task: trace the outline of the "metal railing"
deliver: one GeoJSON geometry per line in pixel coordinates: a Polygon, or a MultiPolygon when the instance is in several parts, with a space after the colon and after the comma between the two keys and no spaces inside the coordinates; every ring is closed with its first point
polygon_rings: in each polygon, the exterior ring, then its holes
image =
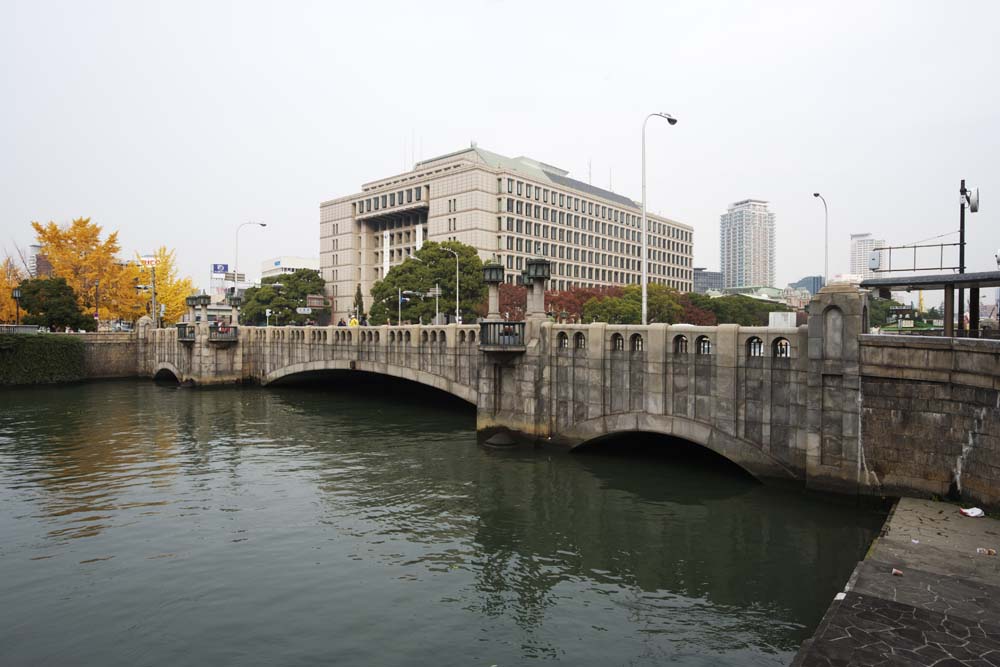
{"type": "Polygon", "coordinates": [[[177,325],[177,340],[184,342],[193,342],[196,337],[196,325],[182,323],[177,325]]]}
{"type": "Polygon", "coordinates": [[[480,323],[480,345],[483,348],[510,349],[525,348],[525,322],[490,321],[480,323]]]}
{"type": "Polygon", "coordinates": [[[225,342],[238,340],[238,327],[225,324],[213,323],[209,327],[209,341],[218,341],[225,342]]]}
{"type": "Polygon", "coordinates": [[[39,327],[36,325],[24,325],[0,324],[0,334],[35,334],[39,333],[39,327]]]}

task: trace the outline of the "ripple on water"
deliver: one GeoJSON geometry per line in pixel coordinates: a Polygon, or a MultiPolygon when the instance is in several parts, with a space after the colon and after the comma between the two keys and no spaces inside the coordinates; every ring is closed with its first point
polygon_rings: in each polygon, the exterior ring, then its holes
{"type": "Polygon", "coordinates": [[[124,381],[3,393],[0,426],[0,664],[310,664],[335,660],[344,664],[520,664],[537,659],[579,665],[634,664],[783,664],[810,632],[879,524],[879,518],[750,485],[701,469],[668,463],[534,453],[500,454],[475,446],[473,414],[431,402],[358,391],[244,389],[188,391],[124,381]]]}

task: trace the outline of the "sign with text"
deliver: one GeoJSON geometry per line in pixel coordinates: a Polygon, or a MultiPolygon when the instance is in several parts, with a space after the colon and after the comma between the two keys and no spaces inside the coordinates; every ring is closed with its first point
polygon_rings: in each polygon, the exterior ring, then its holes
{"type": "Polygon", "coordinates": [[[157,264],[157,259],[155,255],[143,255],[140,259],[141,264],[145,267],[155,267],[157,264]]]}
{"type": "Polygon", "coordinates": [[[229,268],[228,264],[222,263],[212,264],[212,274],[222,274],[227,273],[229,268]]]}
{"type": "Polygon", "coordinates": [[[306,307],[297,307],[296,309],[296,313],[302,315],[307,315],[312,314],[312,308],[306,307]]]}

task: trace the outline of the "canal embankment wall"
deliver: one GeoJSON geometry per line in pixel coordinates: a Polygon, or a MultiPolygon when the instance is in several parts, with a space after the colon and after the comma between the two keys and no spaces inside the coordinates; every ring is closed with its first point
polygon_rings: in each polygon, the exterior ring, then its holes
{"type": "Polygon", "coordinates": [[[884,495],[915,495],[967,498],[990,507],[1000,507],[1000,342],[989,340],[869,335],[861,336],[861,434],[864,466],[877,480],[877,489],[884,495]]]}
{"type": "Polygon", "coordinates": [[[0,386],[60,383],[96,379],[140,377],[140,346],[136,333],[84,333],[80,334],[44,333],[0,335],[0,386]]]}

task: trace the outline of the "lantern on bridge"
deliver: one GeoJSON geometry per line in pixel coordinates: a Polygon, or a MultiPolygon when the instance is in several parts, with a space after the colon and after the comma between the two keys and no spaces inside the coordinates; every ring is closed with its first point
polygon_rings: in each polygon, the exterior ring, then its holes
{"type": "Polygon", "coordinates": [[[488,320],[500,320],[499,305],[499,284],[503,282],[504,278],[504,270],[502,265],[495,261],[491,261],[483,265],[483,277],[484,281],[488,286],[488,312],[486,318],[488,320]]]}

